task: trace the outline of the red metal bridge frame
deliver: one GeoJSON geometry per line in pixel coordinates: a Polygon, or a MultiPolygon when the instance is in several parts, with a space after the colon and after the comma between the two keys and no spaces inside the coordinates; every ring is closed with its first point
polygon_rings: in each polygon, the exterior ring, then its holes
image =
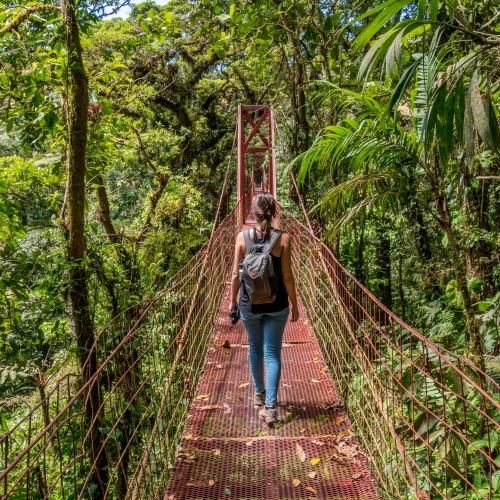
{"type": "Polygon", "coordinates": [[[276,197],[276,179],[275,160],[274,137],[274,117],[272,107],[264,105],[238,105],[238,138],[237,142],[238,156],[237,176],[238,198],[241,202],[239,206],[239,219],[243,222],[248,214],[251,202],[255,193],[253,178],[250,184],[250,192],[247,192],[246,186],[247,166],[246,159],[248,155],[261,155],[264,157],[268,152],[268,164],[267,175],[264,175],[263,182],[264,189],[271,193],[276,197]],[[259,141],[257,145],[251,143],[255,140],[259,141]],[[248,124],[249,128],[244,127],[248,124]]]}

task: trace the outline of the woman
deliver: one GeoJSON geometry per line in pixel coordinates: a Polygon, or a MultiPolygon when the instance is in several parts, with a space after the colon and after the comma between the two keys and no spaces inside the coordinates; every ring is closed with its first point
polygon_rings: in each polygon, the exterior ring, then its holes
{"type": "MultiPolygon", "coordinates": [[[[237,235],[235,247],[231,286],[231,309],[237,304],[238,289],[240,293],[239,302],[239,311],[248,335],[250,364],[255,394],[255,404],[263,407],[258,414],[268,425],[272,425],[276,420],[277,393],[281,374],[281,350],[283,334],[287,319],[290,313],[290,321],[297,321],[299,316],[295,286],[291,263],[291,241],[288,234],[282,233],[274,245],[271,252],[274,270],[277,277],[276,297],[273,303],[251,304],[244,282],[239,282],[239,265],[247,253],[243,231],[237,235]],[[264,383],[264,362],[266,371],[266,380],[264,383]]],[[[276,213],[276,201],[271,193],[260,193],[255,197],[252,207],[252,213],[256,221],[255,230],[251,228],[249,236],[258,244],[270,239],[275,230],[272,226],[272,220],[276,213]]]]}

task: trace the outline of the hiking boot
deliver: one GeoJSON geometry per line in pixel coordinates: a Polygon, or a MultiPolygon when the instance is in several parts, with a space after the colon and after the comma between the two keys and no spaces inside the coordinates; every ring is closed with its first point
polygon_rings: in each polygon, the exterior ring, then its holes
{"type": "Polygon", "coordinates": [[[263,406],[265,403],[265,392],[263,393],[255,393],[254,398],[254,404],[257,406],[263,406]]]}
{"type": "Polygon", "coordinates": [[[259,411],[259,416],[268,426],[272,426],[277,420],[277,411],[275,407],[268,407],[267,405],[259,411]]]}

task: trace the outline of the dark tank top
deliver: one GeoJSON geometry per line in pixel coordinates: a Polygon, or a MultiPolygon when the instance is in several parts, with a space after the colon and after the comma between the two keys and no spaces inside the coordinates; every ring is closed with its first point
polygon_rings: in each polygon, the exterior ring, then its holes
{"type": "MultiPolygon", "coordinates": [[[[275,302],[263,304],[251,304],[245,285],[243,281],[240,282],[240,291],[239,306],[241,311],[254,314],[259,314],[269,312],[276,312],[288,307],[288,297],[282,277],[281,256],[279,257],[271,254],[274,268],[277,278],[277,285],[275,302]]],[[[263,243],[267,238],[256,238],[256,243],[263,243]]],[[[253,230],[250,235],[253,236],[253,230]]]]}

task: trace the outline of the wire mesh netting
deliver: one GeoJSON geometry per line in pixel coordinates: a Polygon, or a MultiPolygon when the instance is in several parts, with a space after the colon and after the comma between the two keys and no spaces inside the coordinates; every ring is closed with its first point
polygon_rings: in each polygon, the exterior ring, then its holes
{"type": "Polygon", "coordinates": [[[498,477],[499,385],[466,358],[450,352],[435,344],[405,323],[379,301],[340,264],[329,249],[316,238],[312,231],[288,213],[283,211],[280,224],[291,234],[295,250],[293,258],[302,298],[332,375],[363,448],[369,456],[372,471],[377,481],[381,495],[390,498],[494,498],[498,477]]]}
{"type": "MultiPolygon", "coordinates": [[[[290,480],[296,474],[290,453],[299,439],[306,451],[326,461],[326,447],[314,448],[309,439],[313,434],[332,435],[346,431],[329,418],[342,407],[355,432],[382,498],[495,498],[494,488],[498,477],[498,384],[467,359],[434,344],[387,309],[337,261],[311,231],[286,211],[280,214],[280,224],[292,235],[293,263],[302,301],[309,322],[308,329],[291,331],[283,351],[289,367],[284,370],[282,395],[291,405],[296,420],[276,430],[250,453],[241,433],[255,434],[259,429],[248,409],[249,387],[240,390],[238,382],[244,375],[245,339],[242,331],[236,332],[230,355],[210,350],[210,340],[221,342],[226,320],[218,313],[229,276],[235,236],[242,223],[235,209],[215,228],[208,243],[170,282],[159,296],[121,314],[102,329],[92,350],[97,370],[83,383],[81,374],[65,374],[30,412],[0,436],[0,493],[3,498],[158,498],[165,493],[190,406],[196,415],[187,419],[186,431],[208,440],[216,435],[227,439],[227,478],[236,473],[243,457],[257,468],[260,452],[275,458],[260,470],[253,498],[269,498],[262,493],[272,491],[272,498],[302,498],[290,480]],[[237,393],[243,399],[231,409],[231,420],[225,412],[227,390],[221,391],[222,375],[216,365],[224,365],[231,398],[237,393]],[[219,405],[207,414],[193,398],[198,386],[213,398],[201,406],[219,405]],[[321,364],[323,378],[332,377],[333,382],[324,382],[328,393],[320,393],[314,375],[321,364]],[[293,406],[295,395],[285,384],[301,379],[303,392],[293,406]],[[312,417],[318,417],[319,425],[311,428],[312,417]],[[318,366],[307,362],[316,357],[321,361],[318,366]],[[204,360],[212,370],[203,374],[204,360]],[[321,350],[310,346],[316,338],[321,350]],[[272,483],[278,475],[284,480],[272,483]],[[271,490],[263,486],[272,481],[271,490]]],[[[369,481],[352,480],[361,472],[352,469],[341,481],[340,465],[332,462],[332,473],[315,489],[317,498],[341,498],[339,491],[352,491],[352,497],[370,498],[369,481]]],[[[193,483],[192,498],[224,498],[228,495],[221,485],[208,491],[206,483],[193,483]]],[[[186,474],[212,474],[187,463],[186,474]]],[[[236,479],[230,487],[232,496],[239,498],[236,479]]],[[[206,443],[193,443],[203,452],[206,443]]]]}

